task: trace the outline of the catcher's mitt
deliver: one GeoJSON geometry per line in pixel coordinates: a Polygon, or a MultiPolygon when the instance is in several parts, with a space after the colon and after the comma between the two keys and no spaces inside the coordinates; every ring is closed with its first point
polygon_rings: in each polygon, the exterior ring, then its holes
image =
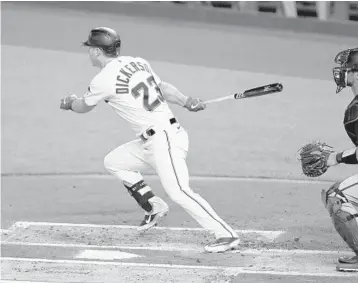
{"type": "Polygon", "coordinates": [[[332,147],[322,142],[318,141],[313,142],[309,143],[302,147],[299,151],[301,164],[302,166],[303,174],[310,177],[317,177],[325,173],[328,169],[327,162],[329,155],[333,152],[332,147]]]}

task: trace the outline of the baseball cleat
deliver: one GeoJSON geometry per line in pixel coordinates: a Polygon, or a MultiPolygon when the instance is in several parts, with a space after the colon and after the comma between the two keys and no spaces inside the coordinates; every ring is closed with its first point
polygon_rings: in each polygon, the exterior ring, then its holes
{"type": "Polygon", "coordinates": [[[351,257],[340,257],[338,260],[339,263],[350,264],[357,264],[358,266],[358,255],[351,257]]]}
{"type": "Polygon", "coordinates": [[[222,237],[224,238],[219,238],[217,239],[213,242],[205,246],[204,248],[206,252],[217,253],[225,252],[229,250],[236,249],[240,242],[240,240],[239,238],[229,237],[222,237]]]}
{"type": "Polygon", "coordinates": [[[352,264],[342,263],[338,263],[336,267],[337,272],[338,271],[345,272],[358,272],[358,264],[352,264]]]}
{"type": "Polygon", "coordinates": [[[138,228],[138,231],[142,231],[140,232],[146,231],[155,226],[157,226],[157,225],[162,218],[166,216],[168,212],[168,208],[166,208],[166,209],[162,211],[157,213],[147,214],[145,215],[144,220],[143,220],[138,228]]]}

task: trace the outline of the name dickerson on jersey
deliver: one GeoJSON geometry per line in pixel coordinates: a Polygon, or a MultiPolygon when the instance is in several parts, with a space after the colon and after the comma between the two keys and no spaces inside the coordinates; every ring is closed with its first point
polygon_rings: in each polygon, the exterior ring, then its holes
{"type": "Polygon", "coordinates": [[[116,83],[117,88],[116,89],[116,94],[125,94],[129,93],[129,82],[132,75],[138,72],[144,71],[150,74],[151,74],[150,70],[147,64],[143,64],[139,62],[130,62],[130,63],[124,66],[124,68],[120,69],[120,73],[122,74],[117,76],[117,81],[120,83],[116,83]]]}

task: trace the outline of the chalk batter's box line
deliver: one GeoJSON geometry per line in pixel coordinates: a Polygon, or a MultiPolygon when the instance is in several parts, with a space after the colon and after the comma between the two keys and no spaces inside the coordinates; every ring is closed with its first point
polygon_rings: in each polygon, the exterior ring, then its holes
{"type": "MultiPolygon", "coordinates": [[[[31,226],[58,226],[69,227],[90,228],[106,228],[129,229],[137,229],[137,226],[125,225],[90,224],[76,223],[63,223],[41,222],[36,222],[18,221],[13,224],[7,231],[11,231],[17,228],[21,228],[25,229],[31,226]]],[[[279,237],[286,232],[281,230],[274,231],[264,230],[246,229],[241,230],[234,230],[237,232],[243,234],[257,233],[273,239],[279,237]]],[[[176,227],[153,227],[152,230],[158,230],[181,231],[207,231],[202,228],[176,227]]]]}
{"type": "Polygon", "coordinates": [[[25,258],[21,258],[5,257],[0,259],[2,261],[25,262],[31,262],[31,264],[40,263],[48,263],[78,265],[91,265],[106,266],[129,267],[141,267],[174,269],[211,270],[216,270],[223,275],[230,276],[237,276],[240,274],[265,274],[270,275],[293,276],[301,276],[324,277],[357,277],[357,273],[345,273],[337,272],[333,273],[311,272],[288,271],[262,270],[251,270],[247,268],[243,267],[235,267],[213,266],[190,266],[184,265],[162,264],[139,263],[119,262],[101,261],[97,261],[68,260],[41,259],[25,258]]]}

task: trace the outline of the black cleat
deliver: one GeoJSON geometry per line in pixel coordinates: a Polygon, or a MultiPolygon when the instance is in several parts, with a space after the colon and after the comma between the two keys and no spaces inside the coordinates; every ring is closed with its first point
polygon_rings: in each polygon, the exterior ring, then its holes
{"type": "Polygon", "coordinates": [[[160,212],[151,214],[146,214],[143,220],[138,228],[138,231],[146,231],[155,226],[157,226],[158,222],[165,216],[167,215],[168,211],[168,209],[167,209],[160,212]]]}

